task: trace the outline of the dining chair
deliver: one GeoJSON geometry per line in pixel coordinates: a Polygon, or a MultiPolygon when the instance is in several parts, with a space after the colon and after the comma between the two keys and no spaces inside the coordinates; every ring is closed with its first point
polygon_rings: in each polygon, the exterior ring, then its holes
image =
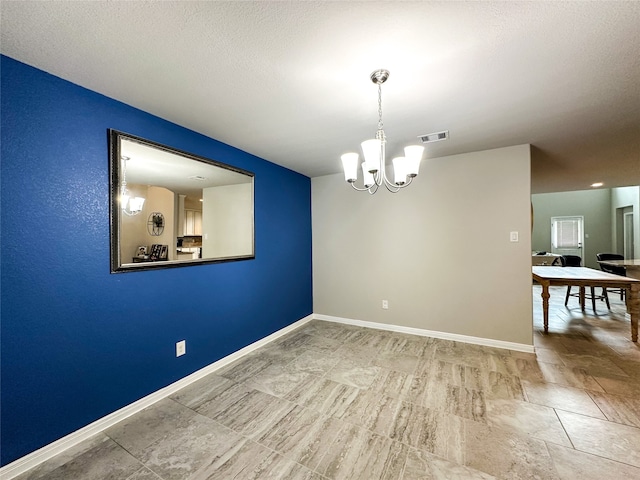
{"type": "MultiPolygon", "coordinates": [[[[614,260],[624,260],[624,256],[620,254],[610,253],[597,253],[596,257],[602,271],[622,276],[626,276],[626,268],[622,266],[607,265],[600,263],[601,261],[614,260]]],[[[625,289],[621,288],[609,288],[605,290],[612,292],[620,294],[620,299],[624,301],[625,289]]]]}
{"type": "MultiPolygon", "coordinates": [[[[596,295],[595,291],[595,287],[590,287],[590,293],[585,292],[584,296],[585,300],[590,298],[593,310],[596,311],[596,300],[604,300],[609,310],[610,310],[610,305],[606,289],[603,287],[601,295],[596,295]]],[[[578,267],[582,266],[582,259],[580,256],[572,255],[564,255],[561,257],[562,267],[578,267]]],[[[572,286],[568,285],[564,305],[567,306],[570,295],[580,298],[580,293],[571,293],[572,286]]],[[[584,311],[584,304],[581,302],[581,307],[584,311]]]]}

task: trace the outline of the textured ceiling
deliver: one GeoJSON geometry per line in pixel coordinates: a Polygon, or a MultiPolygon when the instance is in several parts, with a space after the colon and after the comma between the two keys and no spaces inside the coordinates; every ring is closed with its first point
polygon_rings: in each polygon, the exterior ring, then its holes
{"type": "Polygon", "coordinates": [[[427,159],[524,143],[533,144],[532,185],[533,193],[587,189],[592,182],[601,181],[607,186],[640,185],[640,2],[297,2],[129,1],[37,2],[1,1],[1,53],[311,177],[341,171],[340,154],[358,149],[361,141],[374,136],[377,122],[377,89],[368,76],[374,69],[387,68],[392,74],[383,88],[383,107],[388,157],[396,156],[419,135],[449,129],[451,139],[427,146],[427,159]]]}

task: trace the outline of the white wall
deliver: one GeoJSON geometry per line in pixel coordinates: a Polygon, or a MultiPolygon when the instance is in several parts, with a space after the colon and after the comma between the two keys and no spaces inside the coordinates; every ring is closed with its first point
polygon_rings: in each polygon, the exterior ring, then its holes
{"type": "Polygon", "coordinates": [[[492,339],[532,345],[530,168],[530,145],[521,145],[494,150],[423,160],[420,174],[409,188],[394,195],[384,190],[372,196],[364,192],[356,192],[345,183],[341,174],[312,178],[312,195],[314,312],[320,314],[492,339]],[[510,231],[519,231],[520,241],[514,244],[509,241],[510,231]],[[381,299],[389,300],[389,310],[381,309],[381,299]]]}
{"type": "Polygon", "coordinates": [[[203,190],[202,253],[203,258],[222,257],[231,257],[251,254],[253,250],[253,185],[249,183],[207,188],[203,190]]]}
{"type": "MultiPolygon", "coordinates": [[[[617,224],[618,219],[616,209],[627,207],[633,207],[634,223],[634,258],[640,258],[640,186],[631,186],[612,189],[611,214],[612,222],[612,244],[615,251],[618,244],[617,232],[619,231],[617,224]]],[[[616,253],[624,253],[620,251],[616,253]]]]}

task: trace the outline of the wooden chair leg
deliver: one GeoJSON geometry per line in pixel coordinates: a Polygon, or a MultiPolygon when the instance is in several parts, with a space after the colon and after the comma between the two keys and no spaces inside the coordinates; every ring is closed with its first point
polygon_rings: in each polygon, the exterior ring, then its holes
{"type": "Polygon", "coordinates": [[[603,296],[608,309],[608,310],[612,309],[610,307],[609,299],[608,298],[607,289],[603,287],[602,292],[602,296],[603,296]]]}
{"type": "Polygon", "coordinates": [[[591,297],[592,303],[592,307],[595,314],[596,311],[596,300],[595,291],[595,287],[590,287],[591,297]]]}
{"type": "Polygon", "coordinates": [[[567,306],[569,297],[570,297],[571,287],[572,286],[567,286],[567,290],[565,300],[564,305],[567,306]]]}

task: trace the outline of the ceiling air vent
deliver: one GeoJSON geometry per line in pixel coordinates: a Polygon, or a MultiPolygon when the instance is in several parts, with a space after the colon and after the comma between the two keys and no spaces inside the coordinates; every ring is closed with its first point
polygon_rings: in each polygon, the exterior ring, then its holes
{"type": "Polygon", "coordinates": [[[188,179],[198,181],[205,181],[206,179],[207,178],[199,175],[195,175],[187,177],[188,179]]]}
{"type": "Polygon", "coordinates": [[[438,141],[445,140],[449,138],[449,130],[445,131],[433,133],[418,136],[422,142],[423,143],[430,143],[438,141]]]}

